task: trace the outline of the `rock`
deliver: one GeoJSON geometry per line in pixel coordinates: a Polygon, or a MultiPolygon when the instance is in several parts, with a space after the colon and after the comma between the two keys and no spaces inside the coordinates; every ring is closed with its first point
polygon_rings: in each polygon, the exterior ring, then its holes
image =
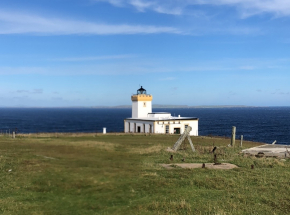
{"type": "Polygon", "coordinates": [[[176,152],[171,148],[169,147],[165,150],[168,152],[176,152]]]}
{"type": "Polygon", "coordinates": [[[258,152],[258,154],[254,155],[259,158],[266,156],[265,155],[263,152],[258,152]]]}

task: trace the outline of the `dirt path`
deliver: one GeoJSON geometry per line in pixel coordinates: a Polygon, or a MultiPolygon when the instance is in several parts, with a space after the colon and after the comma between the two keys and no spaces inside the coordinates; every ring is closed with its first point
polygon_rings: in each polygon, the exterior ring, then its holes
{"type": "MultiPolygon", "coordinates": [[[[159,164],[163,167],[167,169],[173,169],[177,167],[190,169],[201,168],[203,164],[201,163],[176,163],[172,164],[159,164]]],[[[205,163],[205,168],[210,169],[228,169],[239,168],[236,165],[228,163],[223,163],[215,165],[214,163],[205,163]]]]}

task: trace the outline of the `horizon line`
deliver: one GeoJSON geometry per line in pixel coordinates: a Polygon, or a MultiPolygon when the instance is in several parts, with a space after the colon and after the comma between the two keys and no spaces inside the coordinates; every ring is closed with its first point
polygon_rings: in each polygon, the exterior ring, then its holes
{"type": "MultiPolygon", "coordinates": [[[[156,104],[158,105],[152,105],[152,108],[249,108],[268,107],[290,107],[290,105],[286,106],[287,105],[277,105],[279,106],[271,105],[162,105],[156,104]]],[[[53,108],[86,108],[99,109],[103,108],[118,109],[123,109],[121,108],[127,109],[132,107],[132,105],[120,105],[108,106],[104,105],[106,106],[0,106],[0,108],[53,108]]]]}

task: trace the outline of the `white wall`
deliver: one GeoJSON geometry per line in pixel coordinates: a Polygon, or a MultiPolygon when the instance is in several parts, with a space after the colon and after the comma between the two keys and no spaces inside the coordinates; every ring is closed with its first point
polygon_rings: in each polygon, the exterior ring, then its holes
{"type": "Polygon", "coordinates": [[[165,131],[164,125],[159,124],[155,123],[155,133],[164,133],[164,129],[165,131]]]}
{"type": "Polygon", "coordinates": [[[198,136],[198,120],[187,120],[181,121],[183,120],[177,121],[178,120],[172,121],[164,121],[164,125],[162,121],[156,121],[155,123],[151,121],[125,120],[125,124],[124,131],[126,133],[130,132],[131,133],[137,133],[138,131],[138,126],[140,126],[140,133],[150,133],[154,133],[155,129],[155,133],[166,133],[165,132],[166,125],[169,125],[169,132],[170,134],[174,134],[174,129],[176,128],[180,128],[180,133],[182,134],[183,133],[185,129],[185,125],[188,125],[192,127],[192,131],[190,133],[191,136],[198,136]],[[150,124],[151,126],[151,132],[149,132],[150,124]],[[144,123],[145,125],[145,132],[144,131],[144,123]],[[154,128],[154,124],[155,124],[155,128],[154,128]]]}
{"type": "Polygon", "coordinates": [[[181,121],[183,120],[178,121],[177,120],[173,121],[164,121],[164,123],[163,125],[163,121],[159,121],[159,125],[157,121],[155,131],[157,133],[165,133],[166,125],[169,125],[169,132],[170,134],[174,134],[174,129],[176,128],[180,128],[180,132],[181,134],[183,133],[185,129],[185,125],[191,126],[192,127],[192,131],[190,132],[190,136],[198,136],[198,120],[187,120],[181,121]]]}
{"type": "Polygon", "coordinates": [[[171,116],[171,114],[169,113],[152,113],[147,116],[149,117],[164,118],[170,118],[171,116]]]}
{"type": "Polygon", "coordinates": [[[136,101],[132,101],[132,118],[138,118],[138,102],[136,101]]]}
{"type": "Polygon", "coordinates": [[[196,121],[192,121],[190,124],[191,128],[192,126],[192,131],[190,133],[191,136],[198,136],[198,120],[194,120],[196,121]]]}
{"type": "Polygon", "coordinates": [[[126,133],[130,132],[131,133],[138,133],[138,127],[140,127],[140,133],[148,133],[153,133],[154,129],[153,130],[154,124],[154,122],[148,121],[135,121],[125,120],[125,125],[124,132],[126,133]],[[150,124],[151,126],[151,132],[150,131],[150,124]],[[145,125],[145,129],[144,131],[144,127],[145,125]],[[129,125],[130,123],[130,126],[129,125]],[[130,128],[130,131],[129,129],[130,128]]]}
{"type": "Polygon", "coordinates": [[[147,117],[148,113],[151,113],[152,111],[152,101],[132,101],[132,118],[142,118],[147,117]],[[146,102],[146,107],[143,106],[144,102],[146,102]]]}

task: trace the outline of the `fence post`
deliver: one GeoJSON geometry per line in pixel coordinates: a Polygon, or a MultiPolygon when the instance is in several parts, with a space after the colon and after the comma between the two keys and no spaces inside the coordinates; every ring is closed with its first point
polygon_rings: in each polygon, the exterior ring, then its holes
{"type": "Polygon", "coordinates": [[[234,125],[232,128],[232,135],[231,142],[231,146],[234,146],[235,144],[236,132],[236,128],[234,125]]]}
{"type": "Polygon", "coordinates": [[[241,135],[240,146],[241,147],[242,147],[243,141],[243,135],[241,135]]]}

